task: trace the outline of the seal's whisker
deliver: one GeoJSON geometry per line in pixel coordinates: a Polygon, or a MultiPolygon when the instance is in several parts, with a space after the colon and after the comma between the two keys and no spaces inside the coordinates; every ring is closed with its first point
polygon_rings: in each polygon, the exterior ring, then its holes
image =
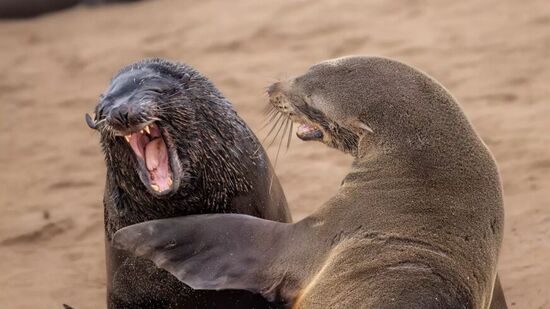
{"type": "Polygon", "coordinates": [[[293,122],[294,121],[290,120],[290,129],[288,133],[287,143],[286,147],[286,151],[288,151],[291,141],[292,137],[293,127],[293,122]]]}
{"type": "Polygon", "coordinates": [[[282,113],[278,113],[279,116],[270,130],[267,134],[262,141],[263,144],[269,137],[274,130],[277,126],[280,121],[283,117],[283,115],[282,113]]]}
{"type": "Polygon", "coordinates": [[[281,130],[288,119],[283,117],[285,120],[283,120],[279,126],[278,130],[277,131],[272,140],[267,147],[268,148],[273,144],[281,131],[281,130]]]}
{"type": "Polygon", "coordinates": [[[104,118],[100,120],[95,122],[96,127],[106,121],[106,118],[104,118]]]}
{"type": "Polygon", "coordinates": [[[273,113],[277,111],[276,110],[274,107],[270,106],[271,107],[267,107],[269,108],[264,112],[265,114],[266,119],[268,117],[273,113]]]}
{"type": "Polygon", "coordinates": [[[280,112],[278,110],[274,110],[276,111],[272,114],[266,117],[265,123],[264,123],[260,129],[261,130],[262,130],[270,124],[274,119],[277,115],[280,115],[280,112]]]}
{"type": "Polygon", "coordinates": [[[265,119],[262,124],[259,130],[263,130],[271,124],[274,119],[278,114],[274,114],[270,116],[269,119],[265,119]]]}
{"type": "Polygon", "coordinates": [[[264,109],[264,113],[268,113],[272,112],[275,109],[273,105],[269,104],[267,104],[267,105],[264,109]]]}
{"type": "MultiPolygon", "coordinates": [[[[287,128],[288,130],[288,125],[290,121],[290,118],[287,117],[285,120],[284,124],[284,128],[283,133],[281,136],[278,148],[276,155],[275,162],[275,166],[276,166],[278,159],[282,143],[286,134],[285,135],[287,128]]],[[[282,125],[281,126],[282,128],[282,125]]]]}

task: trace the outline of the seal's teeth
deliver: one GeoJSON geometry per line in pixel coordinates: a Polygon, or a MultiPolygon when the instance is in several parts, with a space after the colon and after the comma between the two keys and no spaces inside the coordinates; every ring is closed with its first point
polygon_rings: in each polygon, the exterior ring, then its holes
{"type": "Polygon", "coordinates": [[[172,178],[168,178],[167,184],[169,185],[167,186],[172,186],[173,183],[172,178]]]}
{"type": "Polygon", "coordinates": [[[147,126],[145,126],[144,130],[149,134],[151,134],[150,129],[148,124],[147,126]]]}
{"type": "Polygon", "coordinates": [[[128,142],[129,144],[130,140],[131,135],[125,135],[124,137],[127,142],[128,142]]]}
{"type": "Polygon", "coordinates": [[[143,134],[144,132],[143,128],[141,131],[140,129],[140,133],[143,134]]]}
{"type": "Polygon", "coordinates": [[[155,191],[158,192],[160,191],[160,187],[159,186],[155,184],[151,184],[151,188],[155,191]]]}

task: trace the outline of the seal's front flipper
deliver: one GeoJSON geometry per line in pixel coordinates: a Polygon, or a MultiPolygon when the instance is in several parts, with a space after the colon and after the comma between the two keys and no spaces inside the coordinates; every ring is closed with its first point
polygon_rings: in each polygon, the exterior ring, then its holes
{"type": "Polygon", "coordinates": [[[151,260],[160,268],[167,270],[181,281],[195,289],[219,290],[224,289],[241,289],[259,293],[271,301],[277,300],[280,296],[278,285],[283,281],[274,270],[282,248],[280,239],[285,239],[293,224],[274,222],[245,215],[225,214],[223,215],[209,215],[189,216],[144,222],[123,228],[115,233],[113,242],[116,247],[151,260]]]}

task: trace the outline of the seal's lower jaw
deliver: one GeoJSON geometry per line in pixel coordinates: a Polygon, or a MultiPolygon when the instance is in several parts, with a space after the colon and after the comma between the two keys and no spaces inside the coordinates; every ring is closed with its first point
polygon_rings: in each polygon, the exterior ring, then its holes
{"type": "Polygon", "coordinates": [[[152,123],[135,132],[125,135],[124,139],[129,143],[137,158],[138,164],[138,173],[145,186],[155,195],[165,195],[175,191],[179,178],[177,175],[179,168],[173,168],[180,165],[175,162],[178,160],[171,141],[166,132],[157,123],[152,123]]]}
{"type": "Polygon", "coordinates": [[[313,140],[322,141],[323,139],[323,132],[317,127],[313,125],[307,124],[300,124],[298,128],[297,129],[296,135],[301,139],[305,141],[309,141],[313,140]]]}

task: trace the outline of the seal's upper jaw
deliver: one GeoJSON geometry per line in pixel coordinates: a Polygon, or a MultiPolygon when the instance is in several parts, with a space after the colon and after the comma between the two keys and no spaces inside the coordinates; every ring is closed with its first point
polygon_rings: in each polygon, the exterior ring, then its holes
{"type": "Polygon", "coordinates": [[[140,167],[142,170],[140,175],[145,184],[149,186],[155,193],[163,193],[172,189],[173,181],[172,169],[170,165],[168,146],[162,135],[161,127],[154,123],[144,125],[143,129],[125,135],[124,138],[129,144],[134,152],[139,162],[140,167]]]}
{"type": "Polygon", "coordinates": [[[293,105],[285,94],[285,90],[284,89],[290,86],[279,82],[270,85],[267,89],[267,92],[270,98],[270,104],[279,111],[286,115],[294,122],[299,124],[296,133],[297,137],[305,141],[310,141],[314,140],[318,141],[322,141],[325,136],[321,126],[308,119],[298,107],[293,105]]]}

